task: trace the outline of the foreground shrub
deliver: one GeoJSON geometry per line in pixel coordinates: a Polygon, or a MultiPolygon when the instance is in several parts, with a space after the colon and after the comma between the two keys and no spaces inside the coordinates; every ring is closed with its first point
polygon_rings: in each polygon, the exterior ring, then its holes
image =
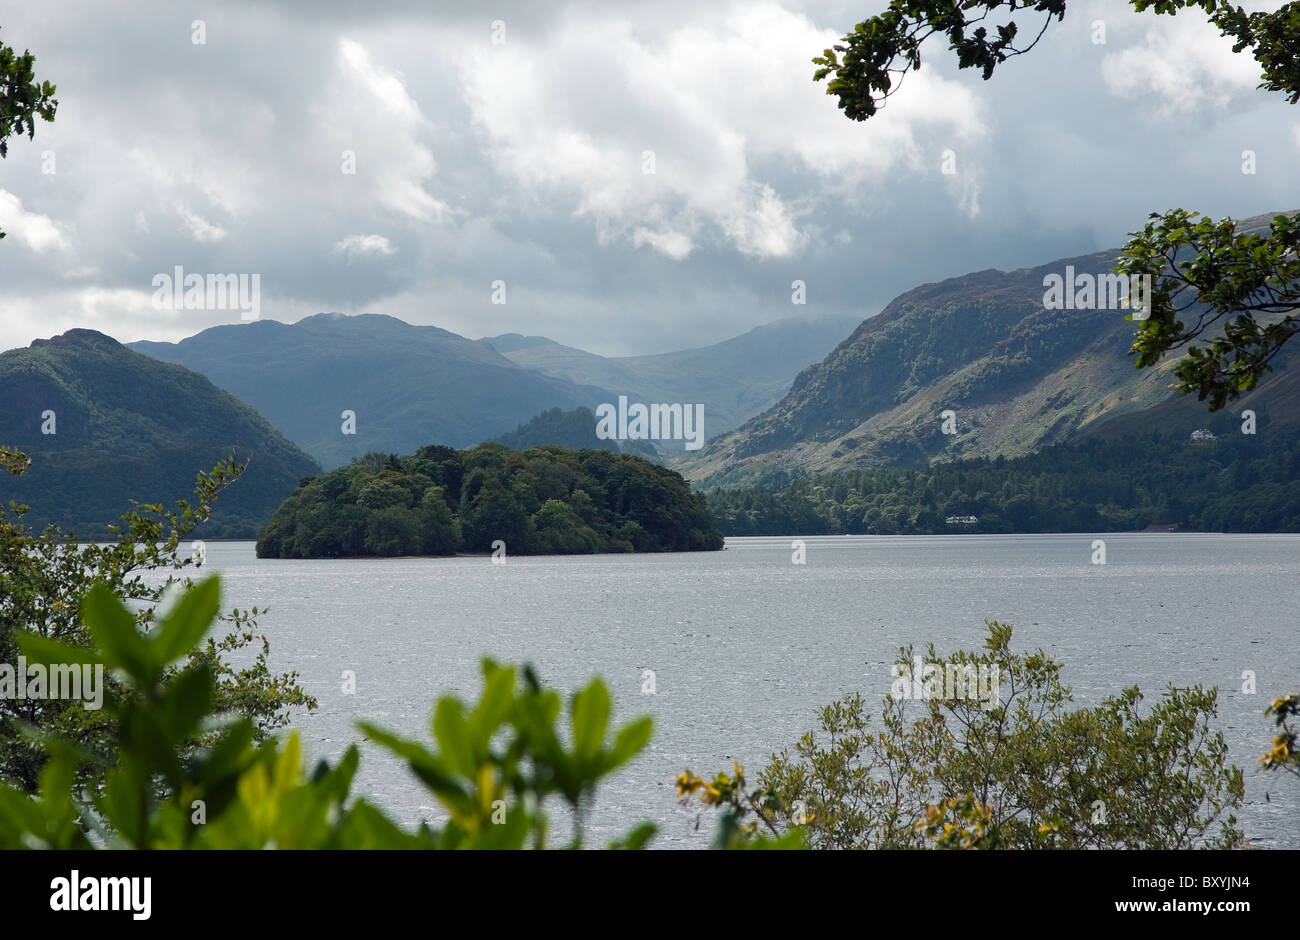
{"type": "MultiPolygon", "coordinates": [[[[876,726],[857,693],[824,708],[820,717],[820,733],[808,732],[793,748],[773,757],[750,790],[737,767],[735,780],[722,773],[709,782],[687,771],[677,779],[681,799],[724,811],[722,839],[742,840],[752,833],[802,830],[813,848],[1234,848],[1244,844],[1234,813],[1243,801],[1242,771],[1228,764],[1225,738],[1209,726],[1216,713],[1216,690],[1168,688],[1154,706],[1144,712],[1140,690],[1132,687],[1092,708],[1070,710],[1071,691],[1059,681],[1060,666],[1040,650],[1029,655],[1010,651],[1011,627],[991,622],[982,654],[960,652],[940,661],[931,645],[926,659],[942,677],[951,663],[957,674],[984,672],[998,676],[996,703],[969,698],[886,696],[876,726]]],[[[901,664],[915,661],[911,647],[899,650],[901,664]]]]}
{"type": "MultiPolygon", "coordinates": [[[[208,519],[220,492],[239,482],[247,465],[227,460],[197,477],[193,502],[181,501],[175,511],[158,504],[145,504],[123,516],[120,525],[110,527],[115,540],[105,544],[84,544],[72,533],[51,525],[38,533],[23,522],[29,507],[11,502],[7,509],[0,507],[0,665],[17,663],[17,638],[29,631],[79,648],[91,645],[89,628],[80,615],[80,600],[93,585],[104,586],[131,605],[137,627],[148,630],[166,588],[189,585],[188,573],[203,562],[201,543],[185,544],[208,519]]],[[[270,664],[270,645],[257,629],[258,608],[233,610],[221,616],[222,635],[209,638],[192,656],[206,661],[213,674],[215,709],[240,713],[254,722],[254,740],[263,740],[288,723],[291,708],[317,706],[301,687],[296,673],[273,673],[270,664]],[[230,661],[242,651],[254,654],[251,663],[238,670],[230,661]]],[[[81,750],[110,754],[119,733],[108,710],[85,710],[80,703],[47,698],[0,698],[0,777],[31,792],[36,790],[47,754],[35,743],[34,731],[55,732],[81,750]]],[[[0,445],[0,473],[23,475],[32,463],[24,453],[0,445]]],[[[95,763],[85,761],[77,774],[79,783],[96,786],[95,763]]],[[[110,689],[117,679],[105,675],[110,689]]]]}

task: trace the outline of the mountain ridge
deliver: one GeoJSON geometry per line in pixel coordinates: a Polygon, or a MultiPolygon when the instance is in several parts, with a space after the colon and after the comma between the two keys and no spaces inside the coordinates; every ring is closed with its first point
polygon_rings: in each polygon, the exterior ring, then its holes
{"type": "MultiPolygon", "coordinates": [[[[797,374],[786,397],[736,429],[711,441],[701,452],[672,462],[690,479],[714,486],[749,481],[776,467],[797,467],[812,473],[866,466],[913,465],[972,456],[1020,456],[1050,444],[1079,440],[1117,418],[1149,412],[1177,396],[1169,387],[1176,358],[1139,372],[1129,354],[1134,328],[1126,309],[1050,309],[1045,306],[1043,278],[1072,266],[1077,274],[1107,274],[1120,252],[1115,248],[1008,271],[989,269],[921,285],[896,297],[879,315],[865,320],[823,360],[797,374]],[[943,434],[941,414],[951,409],[955,433],[943,434]]],[[[1274,406],[1295,403],[1295,385],[1279,381],[1284,361],[1240,407],[1272,408],[1277,418],[1289,409],[1274,406]]],[[[1205,405],[1199,411],[1171,408],[1161,413],[1204,424],[1205,405]]],[[[1239,221],[1241,231],[1259,231],[1279,212],[1239,221]]]]}
{"type": "Polygon", "coordinates": [[[179,362],[205,375],[252,406],[328,468],[342,465],[371,451],[410,452],[430,442],[468,447],[496,434],[509,432],[552,403],[568,408],[581,406],[601,393],[530,372],[483,345],[438,327],[413,325],[378,313],[357,315],[319,314],[289,325],[270,319],[213,327],[173,344],[140,341],[130,347],[165,361],[179,362]],[[344,411],[355,413],[355,434],[345,434],[344,411]]]}
{"type": "Polygon", "coordinates": [[[346,463],[371,451],[410,452],[428,443],[464,448],[505,435],[551,409],[594,408],[621,395],[647,402],[706,402],[706,433],[716,433],[778,399],[797,370],[822,354],[842,335],[832,321],[780,321],[704,349],[612,360],[547,339],[512,333],[474,341],[439,327],[416,325],[382,314],[317,314],[289,325],[270,319],[212,327],[175,343],[140,341],[128,344],[133,350],[198,371],[252,406],[328,468],[346,463]],[[342,411],[356,412],[356,434],[342,434],[342,411]]]}
{"type": "Polygon", "coordinates": [[[742,334],[702,347],[641,356],[603,357],[541,337],[509,334],[481,339],[515,362],[553,376],[610,389],[614,395],[625,394],[634,402],[703,402],[706,407],[706,437],[722,434],[781,398],[799,371],[826,354],[859,319],[841,316],[810,318],[789,317],[754,327],[742,334]]]}

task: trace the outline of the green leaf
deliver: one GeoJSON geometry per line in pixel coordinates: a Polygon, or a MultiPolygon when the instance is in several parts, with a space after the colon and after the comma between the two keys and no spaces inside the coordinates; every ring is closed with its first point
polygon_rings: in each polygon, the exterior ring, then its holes
{"type": "Polygon", "coordinates": [[[160,711],[167,719],[166,729],[175,745],[178,745],[198,731],[201,720],[211,708],[213,700],[213,678],[211,670],[206,662],[201,662],[176,676],[168,683],[160,711]]]}
{"type": "Polygon", "coordinates": [[[358,800],[341,823],[337,832],[337,848],[350,849],[429,849],[433,847],[428,839],[420,835],[407,834],[380,810],[363,800],[358,800]]]}
{"type": "Polygon", "coordinates": [[[479,702],[470,715],[470,733],[473,741],[486,743],[501,724],[508,719],[514,703],[515,671],[509,668],[495,668],[486,672],[484,690],[479,702]]]}
{"type": "Polygon", "coordinates": [[[111,826],[128,844],[142,849],[147,839],[143,830],[145,823],[143,793],[147,792],[149,781],[143,774],[139,773],[134,763],[128,763],[107,774],[99,809],[111,826]]]}
{"type": "Polygon", "coordinates": [[[365,721],[357,723],[367,738],[406,760],[410,768],[433,793],[469,809],[469,796],[450,768],[441,760],[418,743],[401,738],[365,721]]]}
{"type": "Polygon", "coordinates": [[[107,665],[122,669],[141,687],[152,686],[157,670],[148,643],[138,630],[135,618],[116,596],[103,584],[93,587],[83,599],[81,607],[82,618],[89,628],[92,637],[103,652],[107,665]]]}
{"type": "Polygon", "coordinates": [[[29,663],[39,663],[48,666],[56,664],[81,665],[92,665],[103,662],[102,658],[97,651],[86,647],[72,645],[38,634],[26,631],[16,631],[14,636],[19,648],[29,663]]]}
{"type": "MultiPolygon", "coordinates": [[[[433,732],[441,750],[441,755],[455,770],[471,780],[477,771],[473,743],[470,739],[470,731],[464,716],[462,704],[452,697],[444,697],[437,703],[433,720],[433,732]]],[[[485,751],[487,744],[486,740],[481,742],[485,751]]]]}
{"type": "Polygon", "coordinates": [[[220,600],[220,586],[219,577],[214,575],[195,585],[186,591],[162,625],[159,633],[153,644],[155,657],[159,664],[165,665],[184,656],[196,647],[217,616],[220,600]]]}
{"type": "Polygon", "coordinates": [[[638,851],[644,849],[646,844],[657,833],[657,826],[653,823],[645,822],[638,825],[622,839],[611,843],[608,847],[613,850],[625,850],[638,851]]]}
{"type": "Polygon", "coordinates": [[[253,756],[251,745],[254,735],[254,724],[245,718],[228,727],[208,753],[201,766],[200,779],[207,787],[216,786],[237,775],[250,763],[253,756]]]}
{"type": "Polygon", "coordinates": [[[163,707],[145,708],[136,707],[128,710],[123,717],[120,730],[121,749],[125,755],[137,759],[144,770],[151,774],[162,774],[174,783],[179,780],[180,768],[176,752],[177,741],[170,735],[167,725],[170,719],[163,707]]]}
{"type": "Polygon", "coordinates": [[[574,696],[572,711],[572,724],[574,739],[574,753],[584,762],[589,761],[599,753],[603,744],[610,711],[610,696],[603,682],[596,678],[589,685],[574,696]]]}
{"type": "Polygon", "coordinates": [[[653,719],[647,716],[633,721],[618,732],[613,747],[607,756],[603,770],[606,774],[622,765],[637,755],[649,743],[653,730],[653,719]]]}

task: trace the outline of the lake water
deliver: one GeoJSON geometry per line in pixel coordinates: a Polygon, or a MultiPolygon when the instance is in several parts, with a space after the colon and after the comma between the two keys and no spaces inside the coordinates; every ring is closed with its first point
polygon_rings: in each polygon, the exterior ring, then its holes
{"type": "MultiPolygon", "coordinates": [[[[600,791],[590,819],[589,844],[603,844],[642,818],[659,823],[655,847],[705,847],[709,829],[674,801],[673,777],[685,767],[709,775],[741,761],[752,780],[766,758],[815,726],[818,708],[856,690],[874,704],[889,692],[897,647],[934,643],[939,653],[982,647],[986,618],[1014,625],[1014,647],[1043,650],[1061,662],[1078,704],[1090,704],[1136,683],[1150,698],[1166,685],[1216,684],[1221,689],[1219,722],[1246,777],[1245,831],[1261,847],[1300,847],[1300,784],[1291,776],[1260,773],[1254,758],[1268,750],[1274,729],[1262,712],[1270,700],[1300,685],[1300,535],[1108,534],[1106,565],[1093,565],[1093,535],[806,538],[806,565],[792,565],[791,538],[730,538],[724,552],[659,555],[512,557],[495,566],[488,558],[258,561],[251,542],[208,543],[206,568],[223,574],[223,606],[270,608],[258,621],[271,643],[274,670],[296,669],[320,708],[295,718],[311,758],[332,757],[360,738],[353,722],[361,717],[427,741],[431,703],[443,691],[477,698],[480,655],[534,663],[544,682],[570,692],[599,674],[614,692],[615,722],[651,713],[657,726],[649,749],[600,791]],[[1258,694],[1242,694],[1243,671],[1255,672],[1258,694]],[[644,670],[653,670],[656,694],[642,694],[644,670]],[[342,692],[345,670],[356,675],[356,694],[342,692]]],[[[400,764],[367,746],[356,788],[405,822],[440,818],[433,801],[400,764]]]]}

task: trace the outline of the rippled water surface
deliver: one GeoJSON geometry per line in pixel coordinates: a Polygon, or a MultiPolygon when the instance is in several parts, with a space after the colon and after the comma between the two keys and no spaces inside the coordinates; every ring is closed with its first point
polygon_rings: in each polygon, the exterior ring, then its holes
{"type": "MultiPolygon", "coordinates": [[[[426,740],[431,702],[442,691],[477,696],[480,655],[534,663],[545,682],[572,691],[593,674],[603,676],[615,695],[615,720],[652,713],[657,729],[648,751],[602,790],[590,819],[594,842],[603,843],[642,818],[659,822],[658,847],[704,847],[708,834],[673,800],[672,777],[683,768],[712,773],[740,760],[751,772],[814,725],[817,708],[852,690],[876,700],[888,694],[897,647],[934,643],[940,653],[981,646],[987,618],[1014,625],[1016,647],[1043,649],[1066,664],[1064,679],[1087,705],[1134,683],[1149,693],[1171,684],[1220,686],[1220,721],[1248,786],[1243,828],[1262,846],[1300,847],[1300,789],[1293,780],[1257,772],[1254,757],[1268,750],[1273,728],[1262,713],[1268,701],[1300,684],[1300,536],[1114,534],[1105,537],[1108,564],[1092,565],[1092,536],[808,537],[806,565],[792,565],[790,538],[729,539],[724,552],[662,555],[509,558],[504,566],[482,558],[301,561],[257,560],[251,542],[208,543],[208,566],[224,576],[223,607],[269,607],[259,624],[271,641],[274,668],[296,670],[321,707],[296,718],[312,757],[332,757],[359,737],[352,722],[363,717],[426,740]],[[1244,670],[1256,672],[1258,694],[1242,694],[1244,670]],[[356,694],[342,694],[344,670],[356,674],[356,694]],[[644,670],[654,670],[656,694],[642,694],[644,670]]],[[[407,822],[438,815],[432,801],[400,765],[367,747],[357,788],[407,822]]]]}

